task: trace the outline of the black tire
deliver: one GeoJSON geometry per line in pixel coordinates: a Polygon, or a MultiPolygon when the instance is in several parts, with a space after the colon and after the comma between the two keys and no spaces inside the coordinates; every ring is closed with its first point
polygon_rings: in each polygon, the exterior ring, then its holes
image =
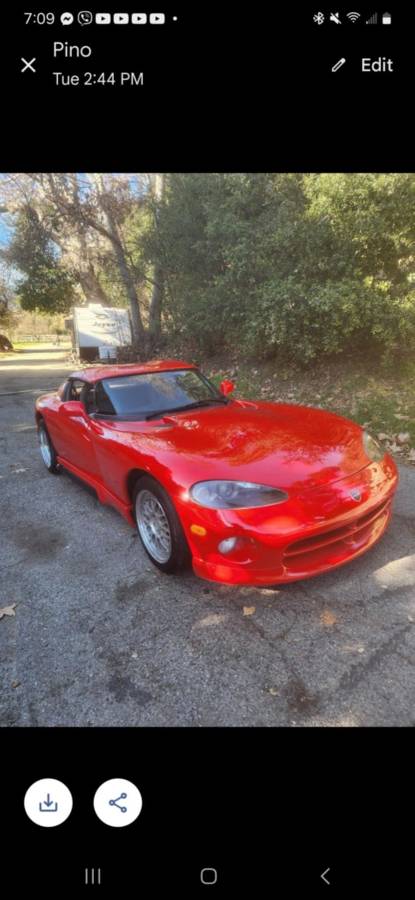
{"type": "Polygon", "coordinates": [[[43,420],[40,420],[38,424],[38,435],[42,459],[46,467],[51,474],[59,474],[60,470],[60,467],[57,461],[57,456],[45,424],[43,420]]]}
{"type": "Polygon", "coordinates": [[[189,567],[191,559],[191,555],[181,523],[170,497],[164,489],[156,480],[149,476],[142,476],[136,482],[133,493],[133,508],[139,537],[146,553],[154,564],[162,571],[168,574],[178,573],[189,567]],[[143,517],[140,525],[140,506],[142,506],[144,496],[149,494],[153,496],[163,511],[169,525],[171,550],[169,556],[164,560],[158,559],[153,555],[149,546],[146,542],[142,532],[144,532],[143,517]]]}

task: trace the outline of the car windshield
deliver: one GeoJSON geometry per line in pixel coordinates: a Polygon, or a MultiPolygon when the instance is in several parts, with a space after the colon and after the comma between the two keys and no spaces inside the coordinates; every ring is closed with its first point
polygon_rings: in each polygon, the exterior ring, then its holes
{"type": "Polygon", "coordinates": [[[193,370],[178,370],[121,376],[105,379],[97,385],[95,393],[96,408],[98,413],[131,417],[135,415],[144,418],[197,406],[226,402],[224,398],[208,380],[197,371],[193,370]]]}

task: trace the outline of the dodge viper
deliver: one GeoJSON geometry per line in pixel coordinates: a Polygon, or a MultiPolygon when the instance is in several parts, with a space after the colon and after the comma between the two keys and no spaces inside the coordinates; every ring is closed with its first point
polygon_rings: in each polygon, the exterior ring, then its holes
{"type": "Polygon", "coordinates": [[[195,573],[206,579],[231,584],[266,585],[306,578],[344,564],[365,552],[381,537],[388,524],[398,478],[395,463],[362,427],[334,413],[301,405],[232,399],[233,382],[224,380],[218,390],[195,365],[173,359],[142,364],[90,367],[72,374],[58,390],[38,397],[35,412],[42,460],[52,474],[64,468],[92,486],[101,502],[113,505],[136,528],[144,548],[153,563],[166,573],[176,572],[191,564],[195,573]]]}

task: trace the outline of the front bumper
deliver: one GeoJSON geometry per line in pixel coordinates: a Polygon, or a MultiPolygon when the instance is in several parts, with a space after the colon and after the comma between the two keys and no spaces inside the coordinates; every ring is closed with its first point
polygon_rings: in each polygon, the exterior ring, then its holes
{"type": "Polygon", "coordinates": [[[193,568],[196,575],[205,579],[230,584],[244,584],[263,585],[289,582],[317,575],[354,559],[364,553],[378,541],[386,529],[391,515],[392,503],[398,480],[395,464],[389,456],[380,463],[371,463],[359,472],[324,487],[316,488],[274,507],[234,511],[228,510],[206,510],[192,503],[184,505],[180,512],[193,557],[193,568]],[[238,548],[232,554],[223,554],[218,551],[218,542],[235,535],[240,539],[238,548]],[[196,535],[190,530],[193,523],[206,530],[205,536],[196,535]]]}

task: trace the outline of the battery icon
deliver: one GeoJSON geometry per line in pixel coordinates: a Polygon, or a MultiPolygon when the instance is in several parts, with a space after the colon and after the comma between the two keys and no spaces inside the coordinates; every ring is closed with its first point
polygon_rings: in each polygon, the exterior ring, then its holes
{"type": "Polygon", "coordinates": [[[382,16],[382,24],[386,25],[390,25],[391,23],[391,14],[387,12],[385,12],[382,16]]]}

